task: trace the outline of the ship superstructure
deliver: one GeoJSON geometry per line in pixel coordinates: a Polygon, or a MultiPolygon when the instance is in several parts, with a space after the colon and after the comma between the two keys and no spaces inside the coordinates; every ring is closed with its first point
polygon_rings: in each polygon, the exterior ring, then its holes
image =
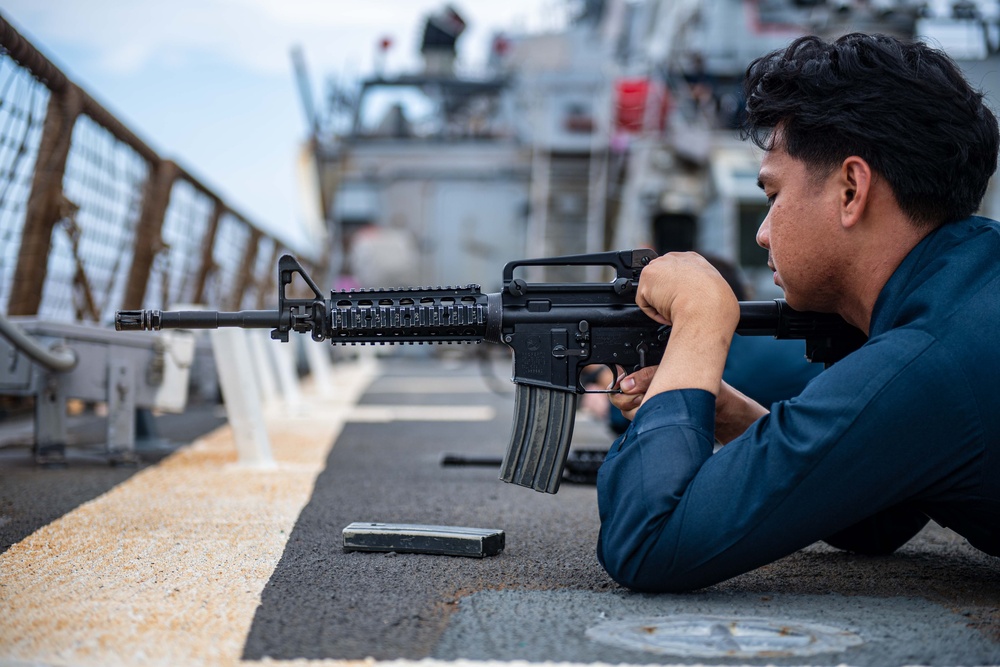
{"type": "MultiPolygon", "coordinates": [[[[660,252],[695,249],[737,263],[762,297],[774,293],[764,253],[754,240],[767,203],[755,183],[760,156],[737,135],[742,105],[740,82],[749,60],[809,32],[834,37],[852,31],[881,32],[929,41],[948,50],[986,91],[1000,90],[996,64],[1000,45],[999,0],[879,0],[873,3],[850,0],[593,0],[581,3],[564,31],[535,34],[497,34],[486,69],[477,77],[455,73],[455,44],[465,23],[451,7],[427,19],[422,47],[425,65],[421,72],[391,77],[378,74],[361,82],[355,91],[338,96],[351,119],[340,131],[314,143],[336,271],[365,284],[443,284],[474,280],[492,288],[506,258],[596,252],[611,248],[650,246],[660,252]]],[[[992,188],[983,207],[986,215],[1000,215],[1000,195],[992,188]]],[[[545,278],[562,279],[564,270],[545,268],[545,278]]]]}

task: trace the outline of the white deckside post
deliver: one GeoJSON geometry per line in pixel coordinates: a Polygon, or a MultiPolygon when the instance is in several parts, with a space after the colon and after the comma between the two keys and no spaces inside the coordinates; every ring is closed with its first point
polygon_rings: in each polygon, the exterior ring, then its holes
{"type": "Polygon", "coordinates": [[[232,328],[225,328],[211,331],[212,347],[229,424],[232,430],[240,464],[256,467],[271,468],[275,466],[263,416],[263,408],[251,361],[251,350],[245,330],[232,328]]]}
{"type": "Polygon", "coordinates": [[[313,383],[313,387],[318,396],[325,398],[332,397],[334,392],[334,388],[328,342],[317,343],[307,337],[303,337],[302,342],[313,383]]]}
{"type": "Polygon", "coordinates": [[[277,372],[277,378],[281,396],[286,410],[288,414],[297,414],[303,410],[302,396],[299,386],[296,370],[295,349],[298,344],[300,336],[292,333],[288,343],[261,339],[264,346],[270,354],[274,362],[274,366],[277,372]]]}
{"type": "Polygon", "coordinates": [[[251,367],[253,379],[260,393],[262,404],[265,409],[272,409],[280,399],[278,383],[275,376],[275,365],[272,361],[271,354],[265,336],[270,335],[266,332],[255,330],[245,330],[244,336],[251,356],[245,362],[251,367]]]}

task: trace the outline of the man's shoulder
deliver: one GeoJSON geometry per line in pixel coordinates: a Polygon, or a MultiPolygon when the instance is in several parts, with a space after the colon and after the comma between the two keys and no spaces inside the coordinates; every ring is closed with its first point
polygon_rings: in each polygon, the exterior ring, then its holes
{"type": "Polygon", "coordinates": [[[995,220],[984,216],[971,216],[968,220],[974,225],[980,225],[993,227],[995,230],[1000,231],[1000,221],[995,220]]]}
{"type": "Polygon", "coordinates": [[[931,231],[917,247],[918,251],[923,246],[933,255],[944,253],[967,251],[979,245],[996,243],[1000,242],[1000,222],[990,218],[978,216],[971,217],[942,225],[931,231]]]}
{"type": "Polygon", "coordinates": [[[980,315],[990,321],[1000,321],[1000,299],[998,289],[1000,285],[1000,222],[985,217],[972,217],[962,222],[964,229],[959,231],[956,243],[941,250],[940,261],[932,261],[928,267],[933,275],[928,281],[930,287],[936,288],[938,299],[952,305],[944,307],[951,317],[956,317],[965,322],[980,315]]]}
{"type": "Polygon", "coordinates": [[[972,217],[956,222],[947,224],[931,233],[907,256],[883,290],[873,316],[873,331],[880,333],[892,328],[909,325],[929,328],[950,327],[953,317],[968,318],[972,311],[988,312],[988,316],[1000,319],[1000,300],[996,296],[1000,278],[1000,222],[982,217],[972,217]]]}
{"type": "Polygon", "coordinates": [[[973,216],[963,220],[943,226],[942,231],[950,231],[952,236],[961,243],[977,240],[984,242],[996,241],[1000,234],[1000,221],[981,216],[973,216]]]}

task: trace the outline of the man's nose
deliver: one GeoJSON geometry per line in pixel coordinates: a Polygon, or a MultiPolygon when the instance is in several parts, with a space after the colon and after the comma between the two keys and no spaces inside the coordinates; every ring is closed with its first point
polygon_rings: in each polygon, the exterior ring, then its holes
{"type": "Polygon", "coordinates": [[[769,245],[770,241],[769,236],[769,213],[761,223],[756,235],[756,241],[758,245],[765,249],[769,249],[769,245]]]}

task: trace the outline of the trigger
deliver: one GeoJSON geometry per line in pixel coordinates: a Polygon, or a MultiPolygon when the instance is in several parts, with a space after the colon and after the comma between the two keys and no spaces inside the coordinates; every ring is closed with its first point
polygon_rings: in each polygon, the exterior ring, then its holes
{"type": "Polygon", "coordinates": [[[636,347],[636,351],[638,354],[638,363],[632,372],[634,372],[646,367],[646,355],[648,348],[647,344],[643,342],[636,347]]]}
{"type": "Polygon", "coordinates": [[[611,383],[606,390],[607,393],[622,393],[619,385],[620,381],[627,375],[625,368],[617,364],[606,364],[606,367],[611,371],[613,379],[611,383]]]}

